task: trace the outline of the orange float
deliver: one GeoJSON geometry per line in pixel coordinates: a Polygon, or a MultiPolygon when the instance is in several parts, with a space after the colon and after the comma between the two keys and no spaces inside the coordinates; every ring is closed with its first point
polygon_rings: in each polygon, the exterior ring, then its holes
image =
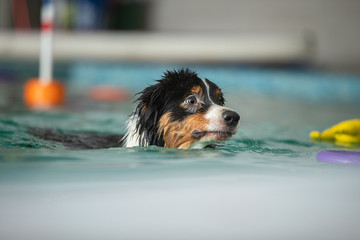
{"type": "Polygon", "coordinates": [[[24,88],[24,100],[26,105],[30,107],[41,108],[46,108],[62,104],[64,101],[65,95],[65,91],[64,87],[60,82],[54,81],[44,82],[37,78],[32,78],[27,81],[24,88]]]}
{"type": "Polygon", "coordinates": [[[32,78],[28,80],[25,84],[24,89],[24,101],[26,105],[32,108],[50,108],[54,106],[62,104],[64,102],[65,92],[63,85],[59,82],[53,80],[52,77],[53,58],[52,57],[53,35],[53,31],[54,7],[54,2],[51,0],[42,1],[41,16],[41,24],[40,47],[40,51],[39,78],[32,78]]]}
{"type": "Polygon", "coordinates": [[[96,86],[91,89],[88,93],[88,95],[92,100],[97,101],[101,101],[120,102],[124,102],[130,100],[131,96],[130,92],[125,89],[109,86],[96,86]]]}

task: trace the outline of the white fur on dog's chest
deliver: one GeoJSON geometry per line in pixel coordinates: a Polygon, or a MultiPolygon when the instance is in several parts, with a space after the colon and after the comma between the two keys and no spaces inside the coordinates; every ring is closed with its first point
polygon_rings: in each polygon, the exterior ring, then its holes
{"type": "Polygon", "coordinates": [[[127,122],[127,131],[123,139],[124,141],[124,147],[133,147],[140,146],[140,142],[142,142],[144,143],[143,147],[149,146],[149,144],[147,140],[145,138],[143,132],[140,136],[139,131],[137,128],[137,124],[139,117],[136,113],[132,114],[127,122]]]}

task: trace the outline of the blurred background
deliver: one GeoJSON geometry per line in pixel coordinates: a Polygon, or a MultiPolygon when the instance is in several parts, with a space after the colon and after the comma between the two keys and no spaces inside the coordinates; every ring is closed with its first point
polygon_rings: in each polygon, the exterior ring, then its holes
{"type": "MultiPolygon", "coordinates": [[[[233,92],[237,95],[252,94],[274,98],[329,102],[360,103],[360,49],[357,45],[360,41],[360,29],[357,25],[360,21],[360,0],[307,0],[303,1],[289,0],[205,0],[54,0],[55,12],[53,47],[54,67],[54,77],[66,83],[69,95],[80,92],[87,93],[95,86],[104,85],[126,89],[130,97],[161,76],[165,70],[188,67],[198,72],[201,77],[206,77],[222,86],[226,92],[233,92]]],[[[40,45],[40,25],[41,0],[0,0],[0,83],[17,83],[21,86],[25,80],[38,76],[40,45]]],[[[22,94],[17,85],[13,91],[6,90],[4,94],[13,96],[22,94]]],[[[7,103],[2,106],[11,106],[14,97],[3,97],[7,103]]]]}
{"type": "MultiPolygon", "coordinates": [[[[91,59],[100,60],[195,62],[218,63],[229,62],[257,64],[306,64],[320,68],[340,71],[360,72],[360,29],[357,25],[360,21],[360,2],[356,0],[235,0],[185,0],[181,1],[169,0],[55,0],[56,12],[55,60],[91,59]]],[[[38,59],[38,35],[40,24],[40,14],[41,0],[5,0],[0,2],[0,59],[38,59]]]]}
{"type": "Polygon", "coordinates": [[[311,130],[322,130],[347,119],[360,118],[360,0],[72,0],[55,0],[54,63],[54,78],[65,84],[67,89],[66,104],[51,111],[32,111],[25,106],[22,97],[25,80],[39,75],[40,29],[41,0],[0,0],[0,239],[254,239],[359,239],[360,193],[359,166],[326,163],[315,160],[318,152],[325,149],[352,150],[360,151],[359,145],[334,146],[331,142],[312,142],[308,136],[311,130]],[[85,151],[70,150],[60,142],[42,140],[29,133],[29,129],[52,129],[59,132],[78,134],[85,132],[113,134],[124,134],[126,129],[125,123],[135,106],[132,100],[120,94],[131,96],[161,77],[164,71],[188,67],[219,85],[226,96],[226,105],[241,114],[241,127],[236,135],[219,148],[194,151],[154,148],[118,148],[85,151]],[[104,93],[99,86],[109,86],[104,93]]]}

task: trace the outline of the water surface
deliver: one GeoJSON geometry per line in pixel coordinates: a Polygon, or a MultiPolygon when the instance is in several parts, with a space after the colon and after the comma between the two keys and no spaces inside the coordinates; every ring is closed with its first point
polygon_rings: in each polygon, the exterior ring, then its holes
{"type": "Polygon", "coordinates": [[[17,91],[12,85],[4,84],[1,89],[0,119],[0,239],[242,239],[358,239],[360,231],[357,226],[360,219],[360,170],[358,165],[334,164],[320,162],[315,158],[318,152],[325,149],[340,149],[360,151],[360,146],[337,146],[327,142],[312,142],[307,135],[312,130],[322,130],[340,121],[360,117],[356,103],[310,102],[226,89],[227,105],[240,113],[241,119],[239,132],[226,142],[218,144],[215,149],[188,150],[166,149],[152,146],[145,148],[116,148],[93,150],[72,150],[57,142],[42,140],[28,133],[29,128],[46,128],[72,133],[85,132],[122,134],[125,129],[125,122],[134,107],[133,103],[101,103],[89,101],[84,95],[71,95],[66,106],[50,111],[32,111],[25,108],[17,91]]]}

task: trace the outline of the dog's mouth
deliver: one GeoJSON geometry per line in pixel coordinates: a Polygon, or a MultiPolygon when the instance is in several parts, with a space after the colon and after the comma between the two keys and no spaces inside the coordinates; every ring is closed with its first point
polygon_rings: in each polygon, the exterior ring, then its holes
{"type": "Polygon", "coordinates": [[[196,139],[205,138],[209,140],[221,141],[225,141],[226,140],[234,134],[236,132],[226,131],[203,131],[197,130],[192,133],[192,137],[196,139]]]}

